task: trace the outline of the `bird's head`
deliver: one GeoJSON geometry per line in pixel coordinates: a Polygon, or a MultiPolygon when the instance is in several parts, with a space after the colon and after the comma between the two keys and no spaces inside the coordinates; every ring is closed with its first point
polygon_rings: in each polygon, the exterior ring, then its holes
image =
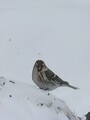
{"type": "Polygon", "coordinates": [[[85,115],[84,115],[86,118],[86,120],[90,120],[90,112],[89,112],[85,115]]]}
{"type": "Polygon", "coordinates": [[[46,66],[44,62],[45,61],[39,60],[37,60],[35,64],[36,67],[38,71],[40,71],[44,69],[45,67],[46,69],[46,66]]]}

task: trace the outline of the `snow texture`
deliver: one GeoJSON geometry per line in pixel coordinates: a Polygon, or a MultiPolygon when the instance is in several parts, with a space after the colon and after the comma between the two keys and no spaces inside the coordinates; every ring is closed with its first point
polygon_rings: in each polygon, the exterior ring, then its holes
{"type": "Polygon", "coordinates": [[[29,120],[29,119],[36,120],[36,119],[38,120],[42,119],[43,116],[43,120],[45,119],[50,120],[62,120],[60,119],[69,120],[80,120],[80,118],[75,115],[68,107],[63,100],[59,99],[50,93],[39,89],[31,85],[25,83],[9,80],[8,80],[3,77],[1,77],[0,80],[0,114],[0,120],[21,120],[19,119],[26,120],[26,119],[29,120]],[[63,118],[60,116],[63,115],[63,118]]]}

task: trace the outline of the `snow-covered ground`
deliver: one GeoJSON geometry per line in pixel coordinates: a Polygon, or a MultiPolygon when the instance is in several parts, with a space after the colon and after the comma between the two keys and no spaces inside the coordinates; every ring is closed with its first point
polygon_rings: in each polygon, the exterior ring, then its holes
{"type": "MultiPolygon", "coordinates": [[[[17,84],[21,85],[21,87],[16,86],[17,90],[21,91],[23,85],[27,93],[27,96],[29,96],[29,92],[26,86],[33,85],[38,90],[37,86],[33,82],[31,76],[32,69],[34,62],[38,59],[43,59],[49,67],[63,79],[66,80],[73,85],[78,87],[81,89],[76,91],[69,88],[64,87],[62,88],[58,88],[50,93],[54,95],[58,98],[62,99],[72,111],[78,116],[83,117],[90,109],[90,52],[89,54],[90,48],[90,1],[88,0],[37,0],[39,1],[31,0],[4,0],[0,0],[0,75],[12,80],[12,79],[17,80],[17,84]],[[25,82],[25,86],[21,83],[25,82]]],[[[0,114],[1,120],[5,120],[5,114],[6,116],[6,120],[14,119],[16,120],[21,119],[26,120],[30,119],[35,120],[35,115],[40,120],[40,114],[37,107],[32,105],[33,104],[28,105],[27,102],[22,101],[24,95],[19,99],[20,94],[14,93],[14,89],[12,89],[11,84],[6,84],[6,88],[2,89],[4,86],[1,88],[0,95],[0,114]],[[15,101],[13,97],[9,97],[9,93],[4,96],[5,92],[11,92],[12,94],[16,94],[15,101]],[[18,114],[22,109],[22,116],[18,114]],[[14,108],[15,108],[16,113],[12,113],[14,108]],[[29,115],[29,111],[33,113],[29,115]],[[10,87],[10,90],[6,90],[10,87]],[[13,118],[14,115],[17,118],[13,118]],[[5,107],[4,105],[5,102],[5,107]],[[30,110],[29,108],[30,105],[30,110]]],[[[53,110],[49,111],[51,115],[48,115],[48,111],[44,107],[45,112],[42,112],[42,110],[40,107],[42,116],[48,120],[52,120],[59,119],[57,115],[53,110]]],[[[25,94],[22,91],[21,93],[25,94]]]]}
{"type": "Polygon", "coordinates": [[[80,120],[68,107],[63,101],[54,96],[50,93],[48,91],[44,91],[37,88],[31,85],[21,82],[16,81],[8,80],[2,77],[0,79],[0,98],[0,120],[31,120],[41,120],[39,119],[48,120],[62,120],[60,119],[68,120],[69,117],[69,120],[80,120]]]}

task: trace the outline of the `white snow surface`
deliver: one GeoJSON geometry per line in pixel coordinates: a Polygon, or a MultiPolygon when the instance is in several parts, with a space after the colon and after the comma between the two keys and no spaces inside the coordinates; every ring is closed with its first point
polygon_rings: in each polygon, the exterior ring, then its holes
{"type": "Polygon", "coordinates": [[[64,104],[71,112],[71,113],[84,119],[85,114],[90,111],[90,52],[89,54],[90,48],[90,0],[31,0],[0,0],[0,76],[3,76],[9,80],[0,77],[0,120],[30,120],[28,119],[34,120],[38,119],[39,120],[43,119],[48,120],[67,120],[68,118],[63,110],[58,113],[55,107],[47,107],[46,103],[52,101],[55,106],[62,101],[66,104],[64,104]],[[64,80],[68,81],[71,84],[75,86],[81,88],[78,90],[74,90],[69,88],[63,87],[58,88],[50,92],[50,98],[47,97],[47,93],[43,93],[43,91],[39,90],[37,86],[33,83],[32,78],[32,68],[34,64],[37,59],[41,59],[44,60],[48,67],[64,80]],[[39,103],[43,101],[45,97],[45,105],[41,106],[37,106],[38,102],[39,103]],[[53,102],[53,96],[60,102],[53,102]],[[10,80],[14,80],[16,84],[9,82],[10,80]],[[5,85],[2,83],[5,82],[5,85]]]}
{"type": "Polygon", "coordinates": [[[0,120],[31,120],[29,119],[36,120],[42,120],[40,119],[47,120],[45,119],[50,120],[68,120],[69,117],[69,120],[80,120],[79,117],[74,114],[62,100],[57,98],[47,91],[40,90],[40,89],[28,84],[21,82],[14,81],[5,79],[6,78],[2,77],[0,79],[1,84],[0,82],[0,120]]]}

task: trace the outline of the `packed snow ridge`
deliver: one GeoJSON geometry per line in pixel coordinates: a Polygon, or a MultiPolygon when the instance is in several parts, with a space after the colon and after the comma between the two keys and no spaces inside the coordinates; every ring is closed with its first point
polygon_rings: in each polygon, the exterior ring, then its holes
{"type": "Polygon", "coordinates": [[[59,99],[50,93],[46,91],[41,90],[38,88],[29,84],[21,82],[10,80],[7,79],[3,77],[0,77],[0,120],[42,120],[43,117],[43,120],[82,120],[70,110],[63,100],[59,99]]]}

